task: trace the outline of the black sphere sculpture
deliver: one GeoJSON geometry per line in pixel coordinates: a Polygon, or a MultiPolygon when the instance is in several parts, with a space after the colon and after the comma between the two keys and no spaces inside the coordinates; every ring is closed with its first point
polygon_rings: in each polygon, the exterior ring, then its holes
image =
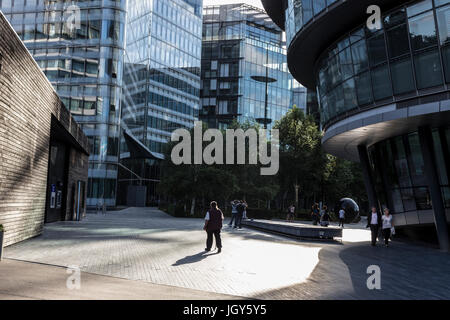
{"type": "Polygon", "coordinates": [[[359,207],[355,201],[353,199],[349,198],[342,198],[339,202],[339,204],[335,211],[338,215],[339,209],[343,208],[345,212],[345,222],[347,223],[358,222],[360,219],[359,211],[359,207]]]}

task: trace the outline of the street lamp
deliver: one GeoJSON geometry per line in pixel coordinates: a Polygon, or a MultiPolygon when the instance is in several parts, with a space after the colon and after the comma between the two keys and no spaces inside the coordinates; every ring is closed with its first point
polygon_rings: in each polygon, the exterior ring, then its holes
{"type": "Polygon", "coordinates": [[[269,51],[267,46],[266,51],[266,72],[265,76],[251,76],[252,79],[258,82],[266,83],[265,84],[265,101],[264,118],[258,118],[255,120],[259,123],[264,125],[264,129],[267,129],[267,125],[271,123],[272,119],[268,118],[268,87],[269,83],[273,83],[277,81],[277,79],[269,77],[268,74],[269,65],[268,61],[269,55],[268,56],[269,51]]]}

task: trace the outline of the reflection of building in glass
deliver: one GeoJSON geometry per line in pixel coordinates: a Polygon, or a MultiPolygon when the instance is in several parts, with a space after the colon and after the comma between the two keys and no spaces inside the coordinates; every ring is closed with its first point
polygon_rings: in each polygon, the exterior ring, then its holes
{"type": "Polygon", "coordinates": [[[118,139],[120,115],[120,96],[122,77],[123,42],[125,13],[125,1],[105,1],[105,6],[100,5],[101,1],[26,0],[2,0],[0,8],[10,22],[57,91],[65,105],[69,109],[88,137],[91,148],[90,153],[88,194],[87,205],[94,206],[103,199],[108,206],[115,206],[118,153],[118,139]]]}
{"type": "Polygon", "coordinates": [[[265,94],[265,83],[256,79],[266,76],[266,65],[268,68],[268,77],[277,80],[268,85],[268,117],[272,122],[281,118],[287,111],[291,105],[291,96],[292,78],[287,70],[285,41],[281,29],[274,24],[263,10],[244,4],[231,4],[233,5],[210,6],[204,8],[203,27],[202,72],[202,109],[199,117],[211,127],[225,128],[234,118],[242,122],[264,118],[265,94]]]}
{"type": "Polygon", "coordinates": [[[298,82],[294,80],[293,82],[293,86],[291,92],[291,96],[290,107],[291,109],[294,105],[300,109],[302,109],[304,113],[306,113],[307,105],[307,89],[299,84],[298,82]]]}
{"type": "Polygon", "coordinates": [[[325,132],[322,145],[329,153],[362,163],[370,205],[389,207],[393,213],[396,225],[406,231],[419,230],[423,235],[427,229],[437,237],[442,248],[449,250],[448,223],[450,215],[450,94],[449,90],[450,78],[450,0],[399,1],[366,0],[338,1],[285,0],[281,3],[275,0],[263,0],[263,4],[275,22],[286,29],[289,46],[288,63],[295,78],[309,89],[317,89],[321,110],[321,122],[325,132]],[[382,26],[380,30],[370,30],[359,20],[369,5],[379,5],[382,9],[382,26]],[[344,23],[335,23],[344,19],[344,23]]]}
{"type": "Polygon", "coordinates": [[[151,204],[155,200],[155,186],[159,177],[158,159],[162,158],[163,147],[170,138],[172,131],[178,128],[191,128],[199,113],[201,37],[202,23],[201,0],[157,0],[151,1],[129,0],[127,6],[126,49],[124,75],[124,87],[122,99],[122,125],[128,136],[137,140],[149,152],[136,154],[130,150],[129,141],[124,137],[121,142],[121,163],[126,168],[121,168],[119,175],[119,193],[118,202],[125,205],[128,186],[144,184],[147,188],[147,203],[151,204]]]}

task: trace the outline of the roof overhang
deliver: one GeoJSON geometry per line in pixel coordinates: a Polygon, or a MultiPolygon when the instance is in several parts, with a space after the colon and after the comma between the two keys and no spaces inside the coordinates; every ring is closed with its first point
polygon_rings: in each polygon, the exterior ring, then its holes
{"type": "Polygon", "coordinates": [[[287,2],[284,0],[261,0],[263,6],[265,10],[270,17],[273,21],[280,29],[285,30],[285,11],[287,7],[287,2]]]}
{"type": "Polygon", "coordinates": [[[137,159],[145,159],[162,160],[165,158],[158,154],[153,152],[149,149],[142,143],[131,133],[128,131],[124,130],[123,132],[123,136],[127,145],[129,151],[130,157],[128,158],[137,159]]]}
{"type": "Polygon", "coordinates": [[[442,101],[397,109],[395,104],[367,111],[348,118],[334,124],[327,130],[322,140],[322,145],[325,151],[338,157],[358,162],[359,160],[357,146],[362,145],[369,146],[389,138],[417,131],[420,126],[428,126],[437,127],[450,124],[450,100],[442,101]]]}

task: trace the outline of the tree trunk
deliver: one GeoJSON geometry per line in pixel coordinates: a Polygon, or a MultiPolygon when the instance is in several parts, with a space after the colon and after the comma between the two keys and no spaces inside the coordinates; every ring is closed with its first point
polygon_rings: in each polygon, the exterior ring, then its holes
{"type": "Polygon", "coordinates": [[[298,197],[299,187],[298,183],[296,183],[294,184],[295,192],[295,205],[297,209],[298,207],[298,201],[299,203],[298,197]]]}
{"type": "Polygon", "coordinates": [[[196,200],[195,195],[192,199],[191,204],[190,215],[193,216],[195,212],[195,206],[196,200]]]}
{"type": "Polygon", "coordinates": [[[284,213],[285,207],[285,203],[287,196],[288,191],[286,189],[283,195],[281,208],[284,213]]]}

